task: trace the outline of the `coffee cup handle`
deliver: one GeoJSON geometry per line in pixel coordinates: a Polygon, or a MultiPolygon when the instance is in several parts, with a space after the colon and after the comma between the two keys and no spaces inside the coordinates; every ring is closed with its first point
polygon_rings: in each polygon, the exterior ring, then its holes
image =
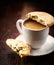
{"type": "Polygon", "coordinates": [[[22,33],[22,27],[23,19],[19,19],[16,23],[17,31],[18,29],[19,33],[23,34],[22,33]]]}

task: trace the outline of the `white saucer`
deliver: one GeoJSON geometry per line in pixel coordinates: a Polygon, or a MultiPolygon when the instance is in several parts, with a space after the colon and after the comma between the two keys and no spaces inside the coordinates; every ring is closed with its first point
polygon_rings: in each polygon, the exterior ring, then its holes
{"type": "MultiPolygon", "coordinates": [[[[36,50],[32,49],[31,50],[31,54],[29,55],[33,56],[37,56],[44,55],[50,53],[54,51],[54,38],[52,36],[48,35],[48,37],[46,41],[43,46],[39,49],[36,50]]],[[[23,35],[18,35],[20,36],[16,37],[16,40],[21,40],[25,42],[23,35]]]]}

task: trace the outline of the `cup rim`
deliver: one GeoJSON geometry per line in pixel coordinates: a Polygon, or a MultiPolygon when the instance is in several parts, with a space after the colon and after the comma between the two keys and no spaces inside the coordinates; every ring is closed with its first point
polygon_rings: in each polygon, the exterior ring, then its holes
{"type": "Polygon", "coordinates": [[[41,31],[46,29],[50,27],[41,28],[43,29],[36,29],[38,30],[34,29],[28,28],[23,25],[24,28],[28,30],[35,31],[41,31]]]}
{"type": "Polygon", "coordinates": [[[25,20],[24,18],[24,21],[22,25],[25,29],[33,31],[41,31],[46,29],[50,27],[47,27],[47,26],[41,29],[36,29],[38,30],[34,29],[28,28],[24,26],[24,22],[30,18],[26,18],[25,20]]]}

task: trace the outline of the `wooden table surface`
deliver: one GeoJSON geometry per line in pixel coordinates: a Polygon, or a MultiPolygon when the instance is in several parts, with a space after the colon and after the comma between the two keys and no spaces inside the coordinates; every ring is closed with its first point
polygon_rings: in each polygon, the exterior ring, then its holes
{"type": "MultiPolygon", "coordinates": [[[[24,3],[18,2],[13,2],[6,4],[8,3],[1,2],[5,4],[2,5],[0,2],[1,6],[0,7],[1,7],[0,14],[0,65],[54,65],[54,52],[50,53],[46,55],[40,56],[28,56],[21,59],[19,56],[20,55],[18,55],[13,51],[11,50],[13,49],[11,49],[7,46],[5,42],[6,40],[6,39],[10,38],[14,38],[15,39],[19,34],[18,30],[16,28],[16,21],[20,18],[24,18],[25,14],[31,11],[32,11],[36,10],[34,11],[38,10],[45,11],[51,13],[54,17],[53,7],[51,10],[50,7],[48,4],[47,3],[48,7],[47,7],[45,3],[45,7],[43,4],[43,9],[41,4],[36,6],[35,5],[34,3],[22,2],[24,3]],[[46,8],[48,8],[49,6],[49,9],[46,8]]],[[[50,29],[49,34],[54,37],[54,26],[51,26],[50,29]]]]}

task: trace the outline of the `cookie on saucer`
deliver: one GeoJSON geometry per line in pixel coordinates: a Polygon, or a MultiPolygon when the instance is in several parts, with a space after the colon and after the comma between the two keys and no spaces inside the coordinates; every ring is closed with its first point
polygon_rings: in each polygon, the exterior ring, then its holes
{"type": "Polygon", "coordinates": [[[6,42],[7,45],[14,51],[18,54],[19,54],[20,57],[22,58],[22,57],[30,55],[30,47],[24,42],[20,40],[11,39],[7,39],[6,42]]]}

